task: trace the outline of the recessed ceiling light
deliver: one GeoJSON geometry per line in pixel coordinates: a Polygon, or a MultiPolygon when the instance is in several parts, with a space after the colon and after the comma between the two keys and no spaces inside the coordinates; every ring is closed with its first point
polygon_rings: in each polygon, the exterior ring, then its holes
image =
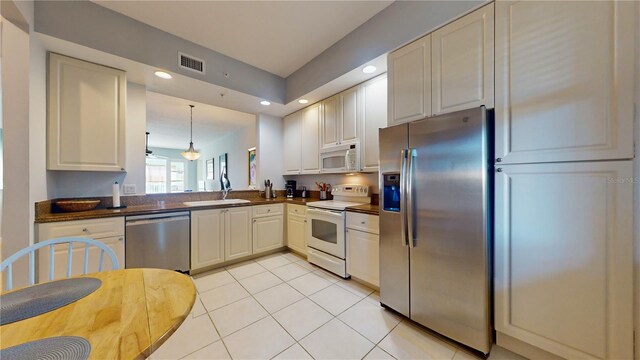
{"type": "Polygon", "coordinates": [[[368,74],[376,71],[376,67],[372,65],[366,65],[362,70],[363,72],[368,74]]]}
{"type": "Polygon", "coordinates": [[[300,99],[297,101],[301,104],[307,104],[309,101],[306,99],[300,99]]]}
{"type": "Polygon", "coordinates": [[[163,71],[156,71],[154,72],[155,76],[159,77],[163,79],[172,79],[172,75],[167,72],[163,71]]]}
{"type": "Polygon", "coordinates": [[[267,106],[271,104],[269,101],[263,100],[259,102],[261,103],[260,104],[264,106],[267,106]]]}

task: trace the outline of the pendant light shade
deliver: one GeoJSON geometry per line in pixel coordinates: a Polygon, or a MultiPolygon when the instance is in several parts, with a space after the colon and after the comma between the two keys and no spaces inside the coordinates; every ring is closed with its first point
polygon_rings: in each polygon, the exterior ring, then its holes
{"type": "Polygon", "coordinates": [[[194,105],[189,105],[191,109],[191,121],[190,130],[191,128],[190,144],[189,148],[185,151],[180,154],[186,159],[192,161],[197,159],[200,157],[200,153],[195,150],[193,144],[193,140],[192,136],[193,132],[193,111],[194,105]]]}

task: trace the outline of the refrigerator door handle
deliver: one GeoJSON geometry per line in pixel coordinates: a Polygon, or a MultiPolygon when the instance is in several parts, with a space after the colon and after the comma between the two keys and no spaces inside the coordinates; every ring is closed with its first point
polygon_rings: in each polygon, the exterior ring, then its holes
{"type": "Polygon", "coordinates": [[[413,204],[413,193],[414,195],[413,186],[413,167],[414,169],[413,160],[417,155],[416,149],[409,148],[407,153],[406,188],[406,215],[407,213],[406,220],[407,234],[408,239],[407,240],[408,244],[411,248],[415,247],[414,225],[413,204]]]}
{"type": "Polygon", "coordinates": [[[401,228],[400,226],[401,234],[401,239],[403,247],[408,245],[407,236],[407,227],[406,194],[406,182],[407,157],[408,149],[402,149],[400,153],[401,159],[400,184],[400,206],[401,228]]]}

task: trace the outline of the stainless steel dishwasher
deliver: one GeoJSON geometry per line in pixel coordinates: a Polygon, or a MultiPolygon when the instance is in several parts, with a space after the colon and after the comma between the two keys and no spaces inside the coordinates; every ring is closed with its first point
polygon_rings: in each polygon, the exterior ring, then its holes
{"type": "Polygon", "coordinates": [[[126,234],[125,260],[127,268],[157,268],[175,270],[186,272],[190,270],[190,220],[189,211],[184,212],[175,212],[149,215],[131,216],[126,216],[126,234]]]}

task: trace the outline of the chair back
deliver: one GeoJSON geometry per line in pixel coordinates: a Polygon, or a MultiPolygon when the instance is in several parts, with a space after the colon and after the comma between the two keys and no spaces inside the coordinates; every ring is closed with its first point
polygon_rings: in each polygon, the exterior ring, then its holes
{"type": "Polygon", "coordinates": [[[54,280],[54,249],[55,245],[64,244],[68,244],[67,257],[67,267],[66,276],[70,278],[72,270],[72,252],[74,243],[80,243],[84,244],[84,253],[83,274],[87,274],[89,266],[89,247],[94,246],[100,249],[100,256],[99,260],[98,271],[102,271],[103,267],[105,252],[110,259],[113,270],[118,270],[120,266],[117,258],[115,252],[103,243],[92,239],[80,237],[66,237],[52,239],[36,243],[15,253],[0,263],[0,273],[7,269],[7,291],[13,288],[12,278],[13,274],[13,263],[20,258],[28,254],[29,258],[29,285],[35,285],[35,251],[49,246],[49,281],[54,280]]]}

